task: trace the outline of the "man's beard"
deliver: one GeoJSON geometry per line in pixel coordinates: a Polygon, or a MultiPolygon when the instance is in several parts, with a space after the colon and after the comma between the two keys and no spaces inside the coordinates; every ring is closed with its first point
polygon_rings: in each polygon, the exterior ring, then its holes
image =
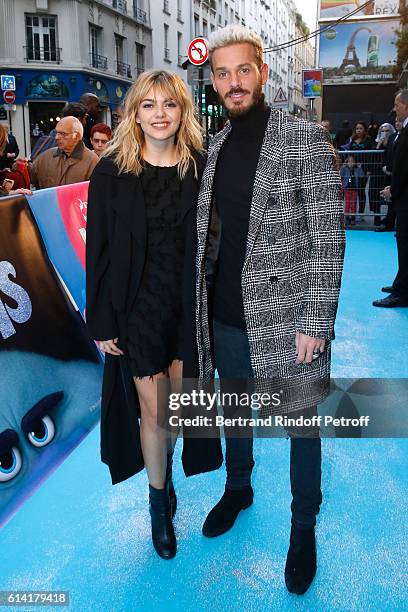
{"type": "Polygon", "coordinates": [[[259,81],[256,88],[253,92],[252,97],[252,103],[248,106],[242,107],[244,106],[236,105],[229,109],[225,103],[226,98],[232,93],[249,93],[248,91],[239,88],[230,90],[223,99],[219,96],[221,104],[226,108],[229,116],[233,118],[237,118],[245,115],[249,113],[253,107],[261,103],[264,99],[264,94],[262,90],[262,85],[261,81],[259,81]]]}

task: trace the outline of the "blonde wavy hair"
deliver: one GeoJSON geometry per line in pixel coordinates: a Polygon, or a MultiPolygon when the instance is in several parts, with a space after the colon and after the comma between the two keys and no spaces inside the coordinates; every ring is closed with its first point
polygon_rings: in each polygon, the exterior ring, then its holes
{"type": "Polygon", "coordinates": [[[192,162],[197,178],[197,167],[192,151],[202,152],[203,148],[203,137],[201,128],[196,115],[194,106],[184,81],[177,75],[165,70],[150,70],[143,72],[127,93],[124,105],[124,116],[122,121],[116,129],[113,139],[103,153],[104,157],[109,155],[116,163],[120,172],[127,172],[139,175],[143,169],[142,162],[143,147],[145,142],[143,130],[136,120],[139,106],[152,88],[177,102],[181,109],[181,119],[180,126],[176,134],[177,155],[179,159],[178,166],[178,171],[180,178],[184,178],[192,162]]]}

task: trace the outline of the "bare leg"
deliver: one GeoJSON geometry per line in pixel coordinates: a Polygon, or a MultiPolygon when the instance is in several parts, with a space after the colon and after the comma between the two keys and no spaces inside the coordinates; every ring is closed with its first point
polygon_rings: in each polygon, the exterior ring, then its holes
{"type": "MultiPolygon", "coordinates": [[[[182,393],[183,362],[179,360],[174,360],[170,366],[168,371],[170,382],[170,393],[182,393]]],[[[172,427],[168,426],[170,433],[168,444],[168,452],[171,453],[174,449],[177,439],[180,427],[172,427]]]]}
{"type": "Polygon", "coordinates": [[[141,412],[141,418],[140,431],[142,451],[148,476],[149,484],[156,489],[163,489],[165,485],[165,478],[167,459],[167,443],[168,433],[164,427],[160,427],[158,423],[158,409],[163,409],[164,407],[158,407],[158,397],[163,398],[167,395],[162,393],[158,394],[158,380],[162,386],[168,378],[167,374],[160,373],[152,377],[134,378],[139,400],[141,412]]]}

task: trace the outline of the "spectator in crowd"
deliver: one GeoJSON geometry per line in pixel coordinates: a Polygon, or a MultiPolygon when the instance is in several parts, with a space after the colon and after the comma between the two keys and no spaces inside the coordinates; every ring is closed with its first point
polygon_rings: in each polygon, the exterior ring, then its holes
{"type": "Polygon", "coordinates": [[[18,157],[19,149],[16,139],[8,129],[8,126],[0,125],[1,132],[0,135],[0,171],[2,170],[11,169],[14,162],[17,157],[18,157]]]}
{"type": "Polygon", "coordinates": [[[4,197],[12,195],[22,194],[26,195],[30,195],[32,194],[31,190],[25,188],[21,188],[13,190],[12,185],[13,181],[9,179],[4,179],[3,185],[1,186],[0,187],[0,197],[4,197]]]}
{"type": "Polygon", "coordinates": [[[377,150],[385,150],[390,136],[396,132],[396,129],[389,123],[383,123],[378,130],[378,134],[375,140],[377,144],[377,150]]]}
{"type": "Polygon", "coordinates": [[[91,93],[83,93],[80,98],[80,103],[86,107],[87,112],[87,116],[84,128],[83,142],[88,148],[92,150],[92,145],[90,139],[91,131],[93,126],[99,122],[101,118],[101,107],[99,99],[95,94],[91,93]]]}
{"type": "Polygon", "coordinates": [[[112,132],[111,128],[107,125],[103,123],[100,123],[93,126],[91,130],[91,143],[93,147],[94,152],[100,157],[103,152],[106,148],[108,144],[112,137],[112,132]]]}
{"type": "Polygon", "coordinates": [[[99,159],[96,154],[85,147],[82,140],[84,128],[79,119],[72,116],[61,118],[56,128],[56,140],[57,146],[38,156],[34,162],[28,165],[31,182],[38,188],[44,188],[81,182],[88,180],[99,159]]]}
{"type": "MultiPolygon", "coordinates": [[[[386,185],[385,177],[382,169],[383,163],[383,155],[377,154],[373,154],[368,160],[369,166],[370,176],[368,194],[369,198],[370,210],[375,214],[374,221],[374,225],[378,227],[381,226],[382,221],[380,215],[381,203],[380,192],[386,185]]],[[[377,151],[385,151],[389,136],[396,130],[390,123],[384,123],[379,127],[375,141],[377,151]]]]}
{"type": "Polygon", "coordinates": [[[367,126],[364,122],[357,122],[355,126],[351,136],[347,142],[342,146],[340,148],[347,151],[352,150],[358,151],[365,150],[375,150],[376,146],[372,138],[369,136],[367,126]]]}
{"type": "Polygon", "coordinates": [[[340,128],[336,134],[335,142],[336,146],[336,148],[340,149],[341,147],[349,141],[352,135],[352,130],[350,126],[350,124],[348,120],[344,120],[342,123],[342,127],[340,128]]]}
{"type": "Polygon", "coordinates": [[[373,306],[389,308],[408,306],[408,174],[407,170],[408,148],[408,89],[403,89],[396,95],[394,107],[397,119],[402,122],[403,128],[399,137],[393,161],[391,183],[381,192],[383,197],[392,199],[396,214],[396,229],[398,260],[398,271],[392,285],[383,287],[381,291],[391,294],[385,298],[374,301],[373,306]]]}
{"type": "Polygon", "coordinates": [[[7,152],[12,152],[9,147],[10,141],[10,136],[8,133],[8,128],[4,125],[0,124],[0,185],[2,185],[5,179],[12,181],[14,186],[17,190],[19,188],[28,187],[24,183],[23,177],[17,172],[10,170],[10,160],[15,159],[12,157],[7,157],[7,152]]]}
{"type": "MultiPolygon", "coordinates": [[[[31,154],[31,160],[34,161],[40,154],[53,147],[57,146],[56,139],[56,127],[49,134],[39,138],[36,143],[31,154]]],[[[67,103],[64,107],[61,113],[61,117],[73,116],[79,119],[84,126],[86,122],[87,111],[84,105],[80,103],[67,103]]]]}
{"type": "MultiPolygon", "coordinates": [[[[396,129],[390,135],[388,138],[383,157],[383,172],[388,183],[392,174],[393,163],[399,136],[402,130],[402,122],[397,119],[395,125],[396,129]]],[[[387,200],[388,209],[387,214],[381,225],[374,230],[378,232],[390,231],[394,231],[396,217],[392,199],[387,200]]]]}
{"type": "Polygon", "coordinates": [[[125,104],[123,101],[116,109],[113,114],[113,118],[112,127],[115,129],[122,121],[124,117],[125,109],[125,104]]]}
{"type": "Polygon", "coordinates": [[[340,171],[344,193],[345,201],[345,223],[351,225],[355,225],[356,218],[358,191],[360,182],[364,180],[364,173],[361,167],[356,164],[355,156],[349,154],[345,162],[340,171]]]}
{"type": "Polygon", "coordinates": [[[357,153],[376,149],[376,144],[369,136],[366,124],[363,122],[357,122],[350,138],[341,148],[342,150],[349,151],[355,151],[355,158],[357,163],[363,170],[365,179],[361,181],[358,190],[358,199],[359,209],[358,211],[360,215],[364,214],[366,202],[366,187],[371,171],[370,166],[373,160],[368,158],[366,153],[357,153]]]}
{"type": "Polygon", "coordinates": [[[329,135],[332,143],[334,146],[335,138],[335,134],[332,133],[332,128],[330,120],[326,119],[323,119],[320,123],[320,124],[326,131],[329,135]]]}
{"type": "Polygon", "coordinates": [[[378,136],[379,128],[380,127],[378,122],[376,121],[375,121],[371,123],[368,128],[368,134],[372,140],[376,140],[377,136],[378,136]]]}

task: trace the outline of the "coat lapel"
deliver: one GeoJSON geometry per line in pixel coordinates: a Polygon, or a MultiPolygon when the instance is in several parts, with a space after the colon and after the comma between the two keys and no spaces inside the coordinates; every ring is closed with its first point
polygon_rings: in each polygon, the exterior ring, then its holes
{"type": "Polygon", "coordinates": [[[255,177],[251,206],[245,259],[243,269],[244,273],[247,264],[262,220],[269,196],[277,176],[281,162],[284,149],[284,135],[282,125],[283,114],[271,108],[271,111],[261,149],[255,177]]]}

